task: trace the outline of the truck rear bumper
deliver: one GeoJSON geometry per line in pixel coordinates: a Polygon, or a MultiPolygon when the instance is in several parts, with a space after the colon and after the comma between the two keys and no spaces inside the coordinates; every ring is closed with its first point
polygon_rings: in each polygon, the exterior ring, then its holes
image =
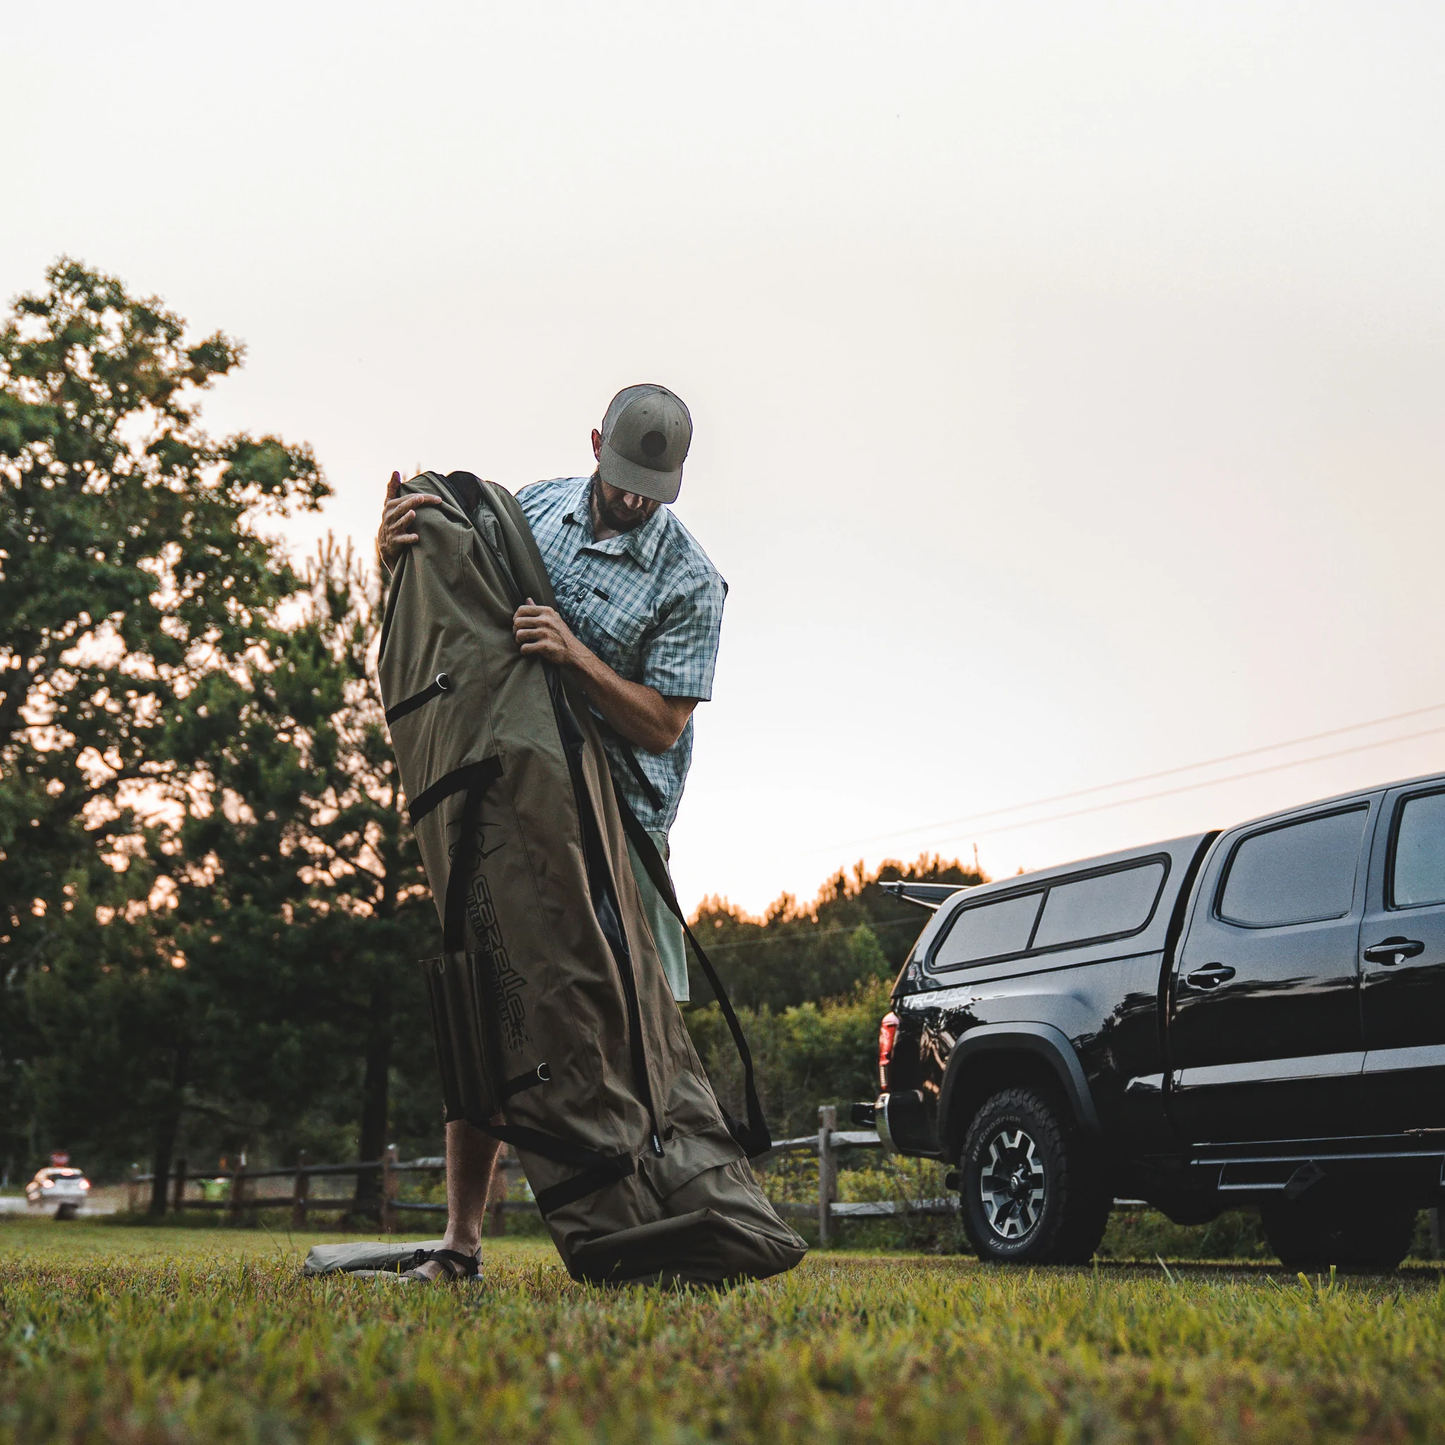
{"type": "Polygon", "coordinates": [[[939,1157],[941,1152],[933,1123],[921,1092],[917,1091],[882,1093],[873,1105],[854,1105],[853,1117],[855,1122],[870,1124],[875,1128],[886,1151],[924,1157],[939,1157]]]}

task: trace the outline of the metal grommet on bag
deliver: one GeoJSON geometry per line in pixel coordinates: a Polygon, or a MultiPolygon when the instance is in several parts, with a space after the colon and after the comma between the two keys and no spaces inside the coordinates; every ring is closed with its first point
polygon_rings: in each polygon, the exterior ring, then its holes
{"type": "Polygon", "coordinates": [[[388,727],[421,708],[435,698],[448,692],[451,687],[451,678],[444,672],[439,672],[431,683],[419,692],[386,709],[385,718],[388,727]]]}

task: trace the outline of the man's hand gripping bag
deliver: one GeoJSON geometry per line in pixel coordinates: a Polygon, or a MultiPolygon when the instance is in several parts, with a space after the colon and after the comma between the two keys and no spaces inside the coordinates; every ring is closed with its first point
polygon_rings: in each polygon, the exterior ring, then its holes
{"type": "Polygon", "coordinates": [[[511,494],[468,473],[425,473],[402,489],[448,499],[415,514],[420,541],[403,556],[389,592],[377,666],[411,819],[444,927],[444,954],[424,963],[448,1120],[462,1119],[515,1146],[560,1254],[574,1278],[601,1281],[723,1281],[771,1276],[797,1265],[807,1246],[769,1207],[746,1161],[770,1147],[745,1040],[719,981],[698,950],[743,1058],[748,1120],[733,1121],[720,1109],[667,985],[627,856],[628,835],[669,899],[672,891],[652,843],[615,791],[585,698],[563,671],[519,652],[512,633],[512,613],[526,599],[554,606],[550,583],[524,516],[511,494]]]}

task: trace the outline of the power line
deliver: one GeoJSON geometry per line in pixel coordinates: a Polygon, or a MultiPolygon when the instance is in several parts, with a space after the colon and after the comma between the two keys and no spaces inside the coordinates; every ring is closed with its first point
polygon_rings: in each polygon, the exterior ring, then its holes
{"type": "MultiPolygon", "coordinates": [[[[1445,725],[1404,736],[1380,740],[1305,758],[1287,761],[1265,767],[1096,805],[1063,813],[1007,824],[984,830],[981,836],[990,836],[999,833],[1085,815],[1135,803],[1176,795],[1217,785],[1250,778],[1395,744],[1438,735],[1445,732],[1445,725]]],[[[959,835],[941,841],[954,841],[959,835]]]]}
{"type": "MultiPolygon", "coordinates": [[[[859,928],[866,928],[872,931],[882,928],[909,925],[920,931],[928,920],[920,918],[899,918],[901,919],[879,921],[870,919],[852,926],[837,926],[809,932],[800,931],[797,936],[780,936],[705,945],[709,954],[740,947],[752,948],[787,943],[810,941],[817,938],[840,933],[854,934],[859,928]]],[[[749,925],[764,928],[769,925],[765,924],[749,925]]],[[[959,888],[970,886],[960,883],[959,888]]]]}
{"type": "MultiPolygon", "coordinates": [[[[1291,760],[1234,774],[1064,812],[1002,825],[984,830],[982,837],[1037,825],[1070,819],[1133,804],[1181,794],[1235,781],[1243,780],[1396,744],[1441,735],[1445,730],[1443,725],[1407,735],[1379,740],[1304,758],[1291,760]]],[[[1254,749],[1230,756],[1238,758],[1360,729],[1367,726],[1438,710],[1445,704],[1386,719],[1376,720],[1375,724],[1364,723],[1265,748],[1254,749]]],[[[809,939],[840,933],[854,933],[858,927],[867,927],[871,930],[916,923],[911,917],[896,920],[870,921],[856,925],[831,928],[805,934],[804,938],[809,939]]],[[[759,947],[798,941],[792,938],[777,937],[770,939],[744,940],[710,945],[709,952],[717,952],[740,947],[759,947]]],[[[1110,786],[1125,786],[1120,783],[1081,790],[1073,794],[1061,795],[1058,801],[1104,790],[1110,786]]],[[[1131,781],[1141,781],[1191,770],[1185,766],[1131,781]]],[[[1016,810],[1001,809],[978,817],[986,817],[1016,810]]],[[[958,835],[940,840],[945,843],[955,841],[958,835]]],[[[1211,761],[1215,763],[1228,760],[1220,757],[1211,761]]],[[[1018,807],[1038,806],[1038,802],[1018,807]]],[[[1191,765],[1200,768],[1209,764],[1191,765]]]]}
{"type": "MultiPolygon", "coordinates": [[[[919,825],[854,840],[839,847],[851,848],[877,842],[884,842],[916,833],[969,825],[994,818],[1202,769],[1416,717],[1445,709],[1445,702],[1411,710],[1150,773],[929,824],[919,825]]],[[[1227,782],[1285,768],[1427,736],[1442,729],[1385,740],[1313,758],[1278,764],[1272,767],[1143,796],[1100,805],[1103,809],[1227,782]]],[[[1056,821],[1051,817],[989,829],[989,833],[1007,831],[1036,822],[1056,821]]],[[[1097,810],[1093,808],[1063,814],[1058,817],[1072,817],[1097,810]]]]}

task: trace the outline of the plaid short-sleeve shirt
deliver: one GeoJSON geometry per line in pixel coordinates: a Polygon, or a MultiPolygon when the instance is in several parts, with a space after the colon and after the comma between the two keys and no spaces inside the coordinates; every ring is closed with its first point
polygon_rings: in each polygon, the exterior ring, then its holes
{"type": "MultiPolygon", "coordinates": [[[[710,699],[727,585],[694,538],[668,508],[660,505],[644,525],[602,541],[594,538],[589,507],[590,477],[537,482],[516,494],[541,552],[562,616],[575,635],[623,679],[650,686],[667,697],[710,699]]],[[[659,756],[631,747],[605,728],[603,738],[613,779],[647,830],[667,833],[675,818],[691,760],[693,723],[690,718],[675,744],[659,756]],[[650,783],[651,796],[639,782],[628,753],[650,783]]]]}

